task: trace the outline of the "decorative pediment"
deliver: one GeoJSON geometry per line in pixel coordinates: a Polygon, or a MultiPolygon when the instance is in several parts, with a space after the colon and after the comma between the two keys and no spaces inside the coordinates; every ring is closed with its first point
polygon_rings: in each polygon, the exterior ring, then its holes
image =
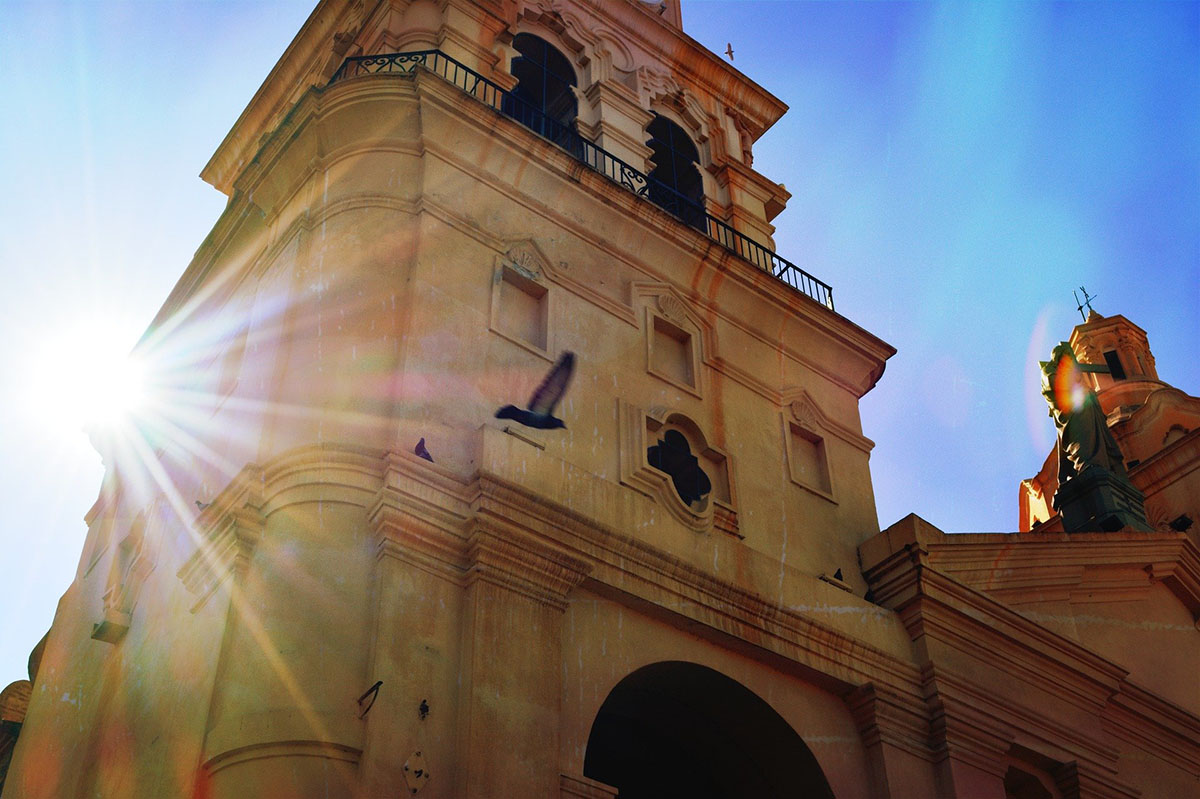
{"type": "Polygon", "coordinates": [[[554,275],[556,268],[551,265],[551,261],[532,239],[527,239],[510,244],[500,258],[501,263],[511,268],[527,279],[541,282],[554,275]]]}
{"type": "Polygon", "coordinates": [[[835,436],[868,453],[874,448],[874,442],[852,429],[830,417],[822,411],[820,406],[805,389],[797,387],[790,387],[783,390],[780,395],[780,403],[784,410],[785,417],[788,421],[811,432],[818,432],[835,436]]]}
{"type": "Polygon", "coordinates": [[[712,327],[697,313],[692,309],[692,304],[668,284],[653,282],[633,282],[631,286],[632,299],[631,303],[635,311],[640,307],[648,307],[674,324],[690,329],[700,338],[702,358],[708,353],[712,327]]]}
{"type": "Polygon", "coordinates": [[[520,18],[538,25],[554,33],[565,47],[576,55],[576,63],[586,66],[589,61],[587,53],[596,42],[596,35],[567,5],[556,0],[535,0],[525,4],[520,13],[520,18]]]}

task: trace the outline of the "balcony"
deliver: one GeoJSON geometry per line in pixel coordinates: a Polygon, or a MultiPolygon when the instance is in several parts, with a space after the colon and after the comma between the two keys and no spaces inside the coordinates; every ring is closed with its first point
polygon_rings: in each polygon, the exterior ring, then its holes
{"type": "Polygon", "coordinates": [[[516,121],[565,150],[578,160],[633,193],[669,212],[685,224],[702,232],[726,249],[833,311],[832,288],[787,260],[708,213],[706,209],[581,136],[573,127],[557,121],[491,81],[438,50],[418,51],[347,58],[330,79],[329,84],[365,74],[392,73],[408,74],[421,67],[438,75],[481,102],[516,121]]]}

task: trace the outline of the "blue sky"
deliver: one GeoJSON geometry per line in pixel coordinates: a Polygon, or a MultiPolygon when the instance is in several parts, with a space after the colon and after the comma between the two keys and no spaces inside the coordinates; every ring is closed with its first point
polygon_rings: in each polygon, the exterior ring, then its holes
{"type": "MultiPolygon", "coordinates": [[[[1200,311],[1200,3],[1165,3],[818,3],[684,1],[686,32],[718,53],[733,43],[736,67],[786,102],[792,110],[757,144],[755,167],[793,192],[789,207],[776,219],[778,252],[834,286],[838,311],[898,348],[878,388],[862,402],[864,433],[876,442],[872,468],[882,526],[914,511],[946,531],[1014,530],[1018,481],[1036,472],[1053,439],[1032,366],[1079,321],[1071,291],[1084,284],[1103,314],[1122,313],[1148,331],[1162,379],[1200,394],[1200,311]]],[[[97,495],[102,468],[82,433],[48,422],[33,374],[48,359],[43,341],[112,339],[118,349],[132,346],[215,221],[226,199],[196,176],[311,9],[307,2],[0,2],[0,59],[7,113],[0,127],[0,265],[6,290],[0,294],[0,412],[0,566],[8,582],[0,616],[0,685],[22,676],[28,651],[50,624],[55,604],[74,576],[85,531],[82,517],[97,495]]]]}

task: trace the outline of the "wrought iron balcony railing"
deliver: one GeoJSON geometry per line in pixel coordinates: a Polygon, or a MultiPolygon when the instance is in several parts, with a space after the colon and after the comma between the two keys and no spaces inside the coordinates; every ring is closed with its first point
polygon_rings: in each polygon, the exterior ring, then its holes
{"type": "Polygon", "coordinates": [[[476,99],[517,121],[565,150],[580,161],[633,193],[654,203],[742,258],[832,310],[832,287],[708,213],[704,207],[681,194],[671,187],[647,175],[580,135],[575,128],[556,119],[438,50],[418,51],[347,58],[330,79],[330,84],[359,75],[382,73],[410,73],[418,67],[423,67],[445,79],[476,99]]]}

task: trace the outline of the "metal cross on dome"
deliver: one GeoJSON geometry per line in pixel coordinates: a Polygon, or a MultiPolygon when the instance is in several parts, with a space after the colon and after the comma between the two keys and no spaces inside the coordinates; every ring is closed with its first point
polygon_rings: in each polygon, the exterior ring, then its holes
{"type": "Polygon", "coordinates": [[[1082,304],[1079,300],[1078,294],[1073,290],[1073,294],[1077,302],[1077,308],[1086,323],[1088,316],[1084,314],[1083,309],[1086,306],[1090,314],[1093,310],[1090,304],[1090,299],[1095,299],[1098,295],[1089,296],[1086,290],[1082,285],[1078,289],[1083,292],[1084,298],[1082,304]]]}

